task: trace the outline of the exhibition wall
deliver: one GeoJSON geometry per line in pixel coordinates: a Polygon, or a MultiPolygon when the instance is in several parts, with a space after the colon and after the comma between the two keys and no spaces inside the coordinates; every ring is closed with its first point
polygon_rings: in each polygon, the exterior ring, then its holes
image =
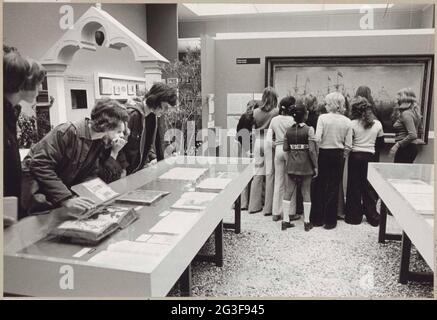
{"type": "MultiPolygon", "coordinates": [[[[214,81],[215,107],[215,125],[223,128],[227,128],[227,95],[231,93],[261,93],[265,85],[265,58],[273,56],[302,57],[319,56],[323,57],[330,56],[351,56],[413,55],[434,54],[434,30],[401,30],[398,35],[396,31],[372,31],[346,32],[340,32],[336,35],[323,36],[323,32],[294,34],[294,37],[282,38],[243,39],[244,35],[236,39],[216,39],[214,44],[215,52],[214,79],[203,77],[202,82],[214,81]],[[237,58],[260,58],[260,64],[236,64],[237,58]]],[[[417,161],[427,163],[433,162],[433,139],[430,139],[428,145],[423,147],[417,161]]],[[[433,112],[431,112],[430,132],[432,136],[433,126],[433,112]]],[[[203,86],[208,87],[207,83],[203,86]]]]}

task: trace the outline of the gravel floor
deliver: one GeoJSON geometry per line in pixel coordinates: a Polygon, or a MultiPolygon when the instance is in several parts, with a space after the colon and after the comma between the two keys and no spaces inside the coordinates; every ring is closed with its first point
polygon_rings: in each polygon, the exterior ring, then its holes
{"type": "MultiPolygon", "coordinates": [[[[270,217],[264,217],[261,213],[251,215],[242,211],[242,231],[239,235],[227,229],[224,233],[224,265],[221,269],[212,263],[192,262],[192,273],[193,296],[204,297],[329,297],[372,298],[433,298],[433,284],[410,283],[406,285],[398,284],[398,274],[401,246],[399,241],[389,241],[385,244],[377,244],[378,228],[372,227],[365,222],[358,226],[349,225],[340,220],[336,229],[330,230],[315,228],[308,232],[304,232],[303,221],[295,221],[296,227],[284,231],[280,231],[280,222],[273,222],[270,217]]],[[[413,246],[411,258],[411,269],[417,271],[431,271],[413,246]]],[[[212,237],[200,252],[206,254],[213,252],[214,241],[212,237]]],[[[393,219],[389,216],[387,231],[392,232],[399,231],[393,219]]],[[[177,284],[168,296],[178,296],[179,292],[177,284]]],[[[231,211],[229,221],[233,220],[231,211]]]]}

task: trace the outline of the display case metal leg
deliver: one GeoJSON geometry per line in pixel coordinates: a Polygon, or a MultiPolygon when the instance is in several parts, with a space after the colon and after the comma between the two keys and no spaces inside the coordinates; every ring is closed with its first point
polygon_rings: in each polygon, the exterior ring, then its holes
{"type": "Polygon", "coordinates": [[[399,278],[399,283],[407,285],[408,281],[421,282],[432,283],[434,279],[433,272],[418,272],[410,271],[410,263],[412,243],[410,239],[407,234],[403,231],[402,237],[402,241],[401,258],[399,278]]]}
{"type": "Polygon", "coordinates": [[[409,270],[411,251],[411,241],[405,232],[403,232],[402,236],[402,240],[401,261],[400,265],[399,282],[405,285],[408,281],[409,275],[409,270]]]}
{"type": "Polygon", "coordinates": [[[208,262],[212,262],[216,264],[216,266],[221,267],[223,266],[223,221],[220,221],[214,232],[214,239],[215,251],[213,255],[197,255],[195,258],[196,261],[208,262]]]}
{"type": "Polygon", "coordinates": [[[181,276],[179,280],[180,288],[180,292],[181,296],[188,297],[192,296],[192,280],[191,265],[190,263],[181,276]]]}
{"type": "Polygon", "coordinates": [[[379,229],[378,242],[381,243],[385,243],[386,240],[390,240],[401,241],[402,239],[402,235],[400,234],[390,234],[386,232],[387,216],[390,212],[382,200],[381,202],[380,222],[379,229]]]}
{"type": "Polygon", "coordinates": [[[234,223],[225,223],[223,224],[224,228],[234,230],[236,234],[242,233],[241,232],[241,195],[239,195],[239,196],[235,202],[234,205],[234,223]]]}
{"type": "Polygon", "coordinates": [[[223,221],[221,221],[215,230],[215,256],[216,260],[215,262],[218,267],[222,267],[223,265],[223,221]]]}
{"type": "Polygon", "coordinates": [[[383,201],[381,201],[380,218],[379,233],[378,238],[378,242],[381,243],[385,243],[386,226],[387,218],[387,209],[383,201]]]}

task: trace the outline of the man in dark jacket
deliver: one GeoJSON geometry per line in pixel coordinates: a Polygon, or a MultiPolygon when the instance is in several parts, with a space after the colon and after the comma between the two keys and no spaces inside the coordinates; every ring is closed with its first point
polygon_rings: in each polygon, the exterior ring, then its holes
{"type": "Polygon", "coordinates": [[[67,123],[57,126],[39,142],[33,146],[23,162],[23,170],[37,182],[37,190],[31,190],[24,201],[27,205],[28,210],[32,211],[32,196],[35,191],[43,194],[54,207],[62,205],[75,212],[82,212],[92,208],[94,204],[90,199],[74,196],[70,190],[72,186],[96,177],[102,172],[102,165],[99,160],[107,145],[112,142],[111,154],[105,161],[105,166],[119,168],[120,164],[116,160],[119,152],[125,143],[123,137],[125,133],[128,116],[126,109],[115,100],[106,99],[97,102],[91,113],[91,119],[85,119],[77,123],[67,123]]]}
{"type": "Polygon", "coordinates": [[[4,158],[3,163],[4,197],[17,197],[18,216],[18,220],[24,217],[23,211],[20,206],[21,194],[21,182],[22,178],[21,167],[21,162],[17,137],[17,121],[21,111],[20,101],[24,101],[31,104],[35,103],[39,88],[45,76],[45,72],[40,64],[32,60],[24,58],[13,48],[4,47],[3,70],[3,92],[4,96],[3,105],[3,141],[4,145],[3,154],[4,158]]]}
{"type": "Polygon", "coordinates": [[[158,133],[159,124],[158,119],[166,110],[170,106],[176,106],[177,98],[176,90],[165,84],[161,83],[155,83],[146,95],[142,101],[136,101],[127,106],[129,114],[129,119],[128,126],[130,130],[130,134],[127,143],[119,157],[125,156],[129,165],[127,168],[127,174],[131,174],[143,168],[149,162],[151,151],[156,153],[156,160],[159,161],[164,158],[162,144],[161,134],[158,133]]]}

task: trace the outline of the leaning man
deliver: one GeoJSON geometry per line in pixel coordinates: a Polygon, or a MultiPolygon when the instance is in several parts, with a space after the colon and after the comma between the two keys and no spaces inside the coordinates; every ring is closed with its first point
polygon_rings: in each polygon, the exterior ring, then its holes
{"type": "MultiPolygon", "coordinates": [[[[63,206],[75,213],[83,212],[94,207],[93,201],[84,197],[75,197],[70,188],[75,185],[97,177],[102,165],[99,158],[107,145],[113,141],[118,141],[125,134],[128,115],[126,109],[115,100],[105,99],[97,102],[91,113],[91,119],[86,118],[76,123],[69,122],[57,126],[40,141],[32,147],[29,153],[23,161],[23,171],[28,182],[26,195],[23,195],[23,203],[29,213],[41,210],[41,196],[38,201],[35,195],[44,196],[45,204],[50,208],[63,206]]],[[[115,155],[108,158],[104,165],[118,166],[115,155]]],[[[120,149],[117,143],[116,151],[120,149]]]]}

